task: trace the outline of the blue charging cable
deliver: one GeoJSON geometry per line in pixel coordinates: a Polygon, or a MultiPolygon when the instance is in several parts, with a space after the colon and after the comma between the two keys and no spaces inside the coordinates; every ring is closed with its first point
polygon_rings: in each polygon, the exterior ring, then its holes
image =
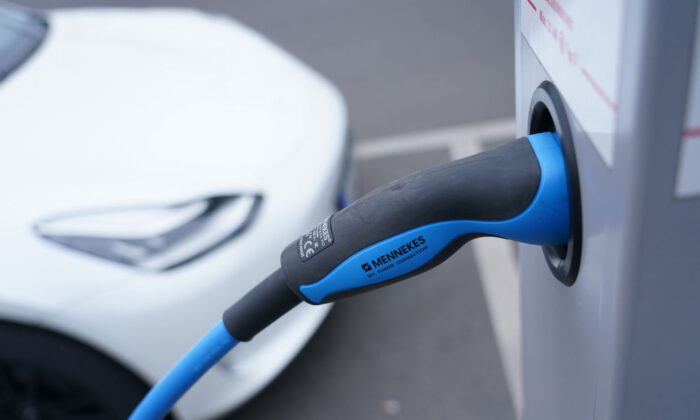
{"type": "Polygon", "coordinates": [[[227,332],[222,320],[220,321],[182,357],[174,367],[152,388],[132,413],[128,420],[152,420],[164,418],[171,408],[177,401],[197,380],[239,342],[227,332]]]}

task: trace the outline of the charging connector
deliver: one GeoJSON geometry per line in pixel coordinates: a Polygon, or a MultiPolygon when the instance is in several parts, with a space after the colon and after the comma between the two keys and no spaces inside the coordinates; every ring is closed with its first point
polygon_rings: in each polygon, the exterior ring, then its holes
{"type": "MultiPolygon", "coordinates": [[[[192,364],[197,357],[207,358],[203,365],[209,366],[237,341],[247,341],[302,301],[314,304],[326,303],[390,284],[428,270],[444,261],[467,241],[483,236],[495,236],[542,246],[564,246],[572,242],[571,205],[572,199],[565,156],[557,133],[545,132],[519,139],[489,151],[404,177],[372,192],[332,215],[285,248],[281,256],[281,267],[248,293],[224,313],[222,327],[218,326],[208,335],[215,338],[201,341],[148,395],[134,413],[168,413],[164,403],[172,403],[192,384],[203,372],[182,368],[181,363],[192,364]],[[230,340],[220,344],[223,327],[230,340]],[[207,351],[206,345],[220,346],[207,351]]],[[[147,418],[142,416],[131,417],[139,420],[147,418]]]]}

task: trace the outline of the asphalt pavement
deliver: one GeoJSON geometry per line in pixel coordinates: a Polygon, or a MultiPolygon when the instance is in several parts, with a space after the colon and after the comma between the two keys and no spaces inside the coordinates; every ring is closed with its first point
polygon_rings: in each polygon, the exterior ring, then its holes
{"type": "MultiPolygon", "coordinates": [[[[513,6],[511,1],[390,1],[360,0],[350,1],[304,0],[289,2],[236,1],[96,0],[32,0],[19,3],[39,7],[84,6],[186,6],[229,15],[259,31],[325,75],[342,90],[347,102],[353,134],[359,144],[377,137],[513,116],[514,111],[513,60],[513,6]]],[[[268,388],[227,419],[389,419],[514,419],[514,415],[471,246],[467,245],[447,262],[436,269],[396,285],[338,303],[305,349],[268,388]]],[[[363,193],[401,175],[449,160],[447,151],[434,150],[363,159],[359,162],[358,187],[363,193]]]]}

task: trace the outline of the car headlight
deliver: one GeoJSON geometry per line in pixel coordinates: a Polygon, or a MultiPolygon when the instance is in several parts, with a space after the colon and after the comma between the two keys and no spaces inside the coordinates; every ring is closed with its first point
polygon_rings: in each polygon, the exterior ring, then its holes
{"type": "Polygon", "coordinates": [[[97,210],[52,216],[36,222],[34,226],[35,232],[43,238],[81,252],[142,269],[161,271],[172,269],[192,261],[212,251],[245,231],[254,219],[262,203],[262,196],[257,194],[244,195],[227,195],[213,196],[162,206],[143,206],[97,210]]]}

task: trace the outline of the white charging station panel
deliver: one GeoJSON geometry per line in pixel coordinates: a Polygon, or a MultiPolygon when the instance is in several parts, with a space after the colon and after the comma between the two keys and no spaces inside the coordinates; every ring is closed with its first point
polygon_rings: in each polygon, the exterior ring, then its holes
{"type": "Polygon", "coordinates": [[[624,2],[620,0],[590,0],[586,1],[564,0],[522,0],[520,7],[520,18],[521,32],[563,96],[567,99],[573,113],[608,166],[613,164],[614,141],[613,136],[616,120],[619,68],[624,2]]]}
{"type": "MultiPolygon", "coordinates": [[[[696,28],[693,63],[687,103],[685,121],[676,184],[676,198],[688,198],[700,195],[700,31],[696,23],[696,28]]],[[[700,24],[700,13],[697,20],[700,24]]]]}
{"type": "Polygon", "coordinates": [[[700,380],[700,334],[695,333],[700,322],[700,262],[696,245],[700,234],[700,46],[698,39],[698,1],[620,0],[515,0],[516,135],[526,135],[531,127],[531,105],[541,84],[551,82],[561,96],[574,145],[581,191],[582,233],[581,265],[574,283],[569,287],[555,279],[539,247],[519,245],[522,384],[522,420],[653,420],[657,419],[692,420],[700,418],[698,391],[700,380]]]}

